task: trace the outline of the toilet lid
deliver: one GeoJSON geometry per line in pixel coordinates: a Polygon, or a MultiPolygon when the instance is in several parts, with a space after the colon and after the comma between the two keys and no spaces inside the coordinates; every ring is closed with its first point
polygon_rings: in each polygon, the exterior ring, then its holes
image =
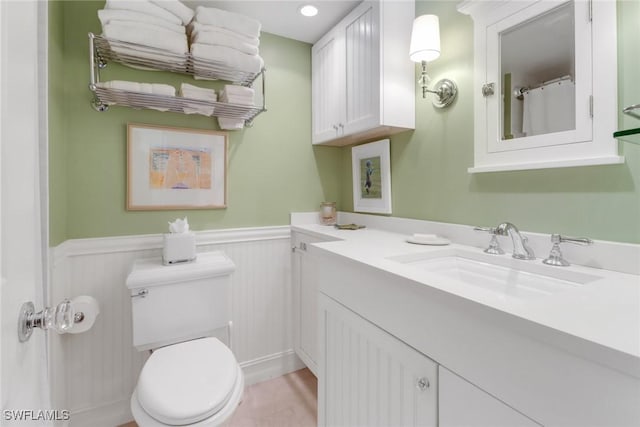
{"type": "Polygon", "coordinates": [[[138,401],[147,413],[162,423],[174,425],[181,425],[194,423],[211,416],[224,407],[230,397],[237,379],[237,363],[231,351],[216,338],[204,338],[161,348],[153,352],[141,371],[137,387],[138,401]]]}

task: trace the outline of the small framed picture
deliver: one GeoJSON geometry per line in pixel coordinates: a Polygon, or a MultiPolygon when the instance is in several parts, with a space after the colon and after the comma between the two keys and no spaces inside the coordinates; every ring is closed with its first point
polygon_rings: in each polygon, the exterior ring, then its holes
{"type": "Polygon", "coordinates": [[[226,132],[177,128],[137,124],[129,124],[127,136],[127,210],[217,209],[226,208],[227,144],[228,137],[226,132]]]}
{"type": "Polygon", "coordinates": [[[390,139],[383,140],[352,147],[353,189],[354,211],[359,212],[392,214],[391,191],[390,154],[390,139]]]}

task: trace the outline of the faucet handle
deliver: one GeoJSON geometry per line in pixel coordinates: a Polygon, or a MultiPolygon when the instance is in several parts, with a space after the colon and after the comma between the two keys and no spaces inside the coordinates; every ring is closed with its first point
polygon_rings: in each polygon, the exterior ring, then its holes
{"type": "Polygon", "coordinates": [[[494,255],[501,255],[505,253],[500,246],[496,236],[497,236],[496,229],[495,227],[474,227],[474,231],[477,231],[489,233],[492,236],[488,247],[483,252],[494,255]]]}
{"type": "Polygon", "coordinates": [[[559,234],[551,234],[551,241],[553,244],[549,256],[543,260],[543,263],[554,266],[568,266],[571,264],[565,260],[560,249],[560,243],[571,243],[584,246],[593,244],[594,243],[591,239],[583,237],[573,237],[563,236],[559,234]]]}
{"type": "Polygon", "coordinates": [[[473,230],[475,231],[486,232],[490,234],[495,234],[496,230],[496,228],[494,227],[474,227],[473,230]]]}

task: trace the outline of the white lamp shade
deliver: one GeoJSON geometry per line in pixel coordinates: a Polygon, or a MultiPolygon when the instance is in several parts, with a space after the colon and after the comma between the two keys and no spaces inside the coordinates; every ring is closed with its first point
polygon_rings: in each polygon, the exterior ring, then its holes
{"type": "Polygon", "coordinates": [[[423,15],[418,17],[414,20],[413,24],[409,55],[411,60],[415,62],[428,61],[432,61],[436,59],[440,56],[440,45],[439,20],[436,15],[423,15]]]}

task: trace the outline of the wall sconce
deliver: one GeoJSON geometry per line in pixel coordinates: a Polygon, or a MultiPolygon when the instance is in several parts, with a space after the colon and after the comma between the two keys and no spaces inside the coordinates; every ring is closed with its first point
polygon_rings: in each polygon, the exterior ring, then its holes
{"type": "Polygon", "coordinates": [[[411,39],[409,56],[412,61],[421,63],[422,69],[421,77],[418,82],[422,88],[423,99],[427,93],[432,93],[436,95],[432,102],[437,108],[443,108],[451,104],[455,99],[457,95],[457,86],[452,80],[446,79],[439,80],[435,85],[433,90],[429,89],[428,86],[430,79],[427,73],[427,62],[437,59],[440,55],[440,44],[439,21],[437,15],[423,15],[415,18],[413,25],[411,39]]]}

